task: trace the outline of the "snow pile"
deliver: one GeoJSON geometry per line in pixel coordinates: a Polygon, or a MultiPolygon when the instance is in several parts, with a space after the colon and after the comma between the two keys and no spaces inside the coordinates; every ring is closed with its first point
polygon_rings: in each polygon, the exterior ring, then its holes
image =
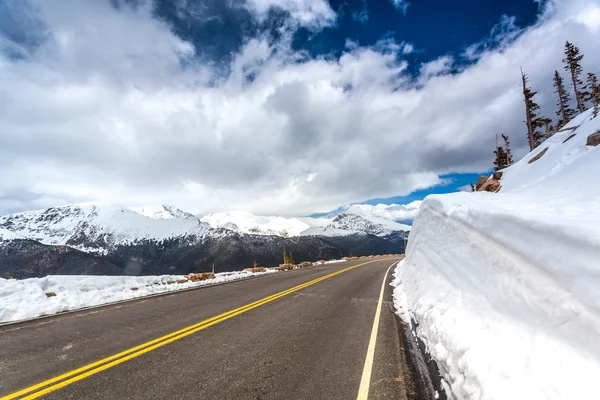
{"type": "Polygon", "coordinates": [[[94,306],[161,293],[177,291],[188,288],[237,280],[276,272],[271,269],[264,272],[253,273],[244,271],[217,273],[214,279],[196,282],[174,283],[165,283],[186,279],[181,275],[141,276],[49,276],[42,278],[32,278],[20,280],[0,278],[0,322],[16,321],[26,319],[94,306]],[[54,292],[57,296],[47,297],[45,292],[54,292]]]}
{"type": "Polygon", "coordinates": [[[413,224],[406,260],[396,268],[394,284],[395,303],[402,317],[418,322],[412,327],[423,340],[455,397],[461,399],[574,399],[593,398],[597,391],[596,380],[600,373],[600,189],[593,178],[600,169],[600,147],[586,147],[587,136],[600,130],[600,118],[591,119],[591,112],[586,112],[513,166],[505,170],[500,193],[460,193],[430,196],[425,199],[413,224]],[[545,149],[546,153],[536,161],[528,163],[545,149]]]}
{"type": "Polygon", "coordinates": [[[324,265],[325,264],[333,264],[338,263],[347,262],[347,260],[341,259],[339,260],[333,260],[325,261],[324,265]]]}

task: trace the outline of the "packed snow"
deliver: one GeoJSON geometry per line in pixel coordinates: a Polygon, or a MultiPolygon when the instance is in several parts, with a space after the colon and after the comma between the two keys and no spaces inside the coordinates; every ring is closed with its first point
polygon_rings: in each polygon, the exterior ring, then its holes
{"type": "Polygon", "coordinates": [[[600,117],[592,119],[588,110],[517,163],[505,170],[500,193],[461,193],[428,196],[423,202],[413,224],[405,261],[395,269],[394,298],[399,313],[406,321],[417,321],[412,327],[438,365],[450,392],[458,399],[593,399],[597,393],[597,379],[600,375],[600,189],[593,178],[600,170],[600,147],[586,146],[587,136],[600,130],[600,117]],[[528,162],[545,149],[546,153],[538,161],[528,162]]]}
{"type": "Polygon", "coordinates": [[[186,279],[181,275],[141,276],[47,276],[43,278],[32,278],[20,280],[14,279],[0,279],[0,322],[8,322],[21,320],[94,306],[161,293],[171,292],[194,287],[219,283],[277,272],[272,270],[255,273],[242,271],[217,273],[213,279],[196,282],[188,281],[184,283],[166,283],[186,279]],[[47,292],[53,292],[57,296],[49,297],[45,296],[47,292]]]}

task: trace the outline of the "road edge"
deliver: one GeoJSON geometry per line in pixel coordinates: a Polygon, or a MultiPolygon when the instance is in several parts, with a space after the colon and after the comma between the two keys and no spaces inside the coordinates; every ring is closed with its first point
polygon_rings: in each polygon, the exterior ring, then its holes
{"type": "MultiPolygon", "coordinates": [[[[173,291],[150,294],[145,296],[122,300],[101,304],[63,311],[52,314],[43,315],[31,318],[14,321],[0,322],[0,329],[11,326],[12,327],[17,325],[30,323],[61,316],[98,309],[109,307],[121,304],[136,302],[156,297],[174,295],[189,291],[210,288],[224,285],[237,283],[250,280],[276,276],[280,273],[293,273],[307,268],[299,268],[287,271],[279,271],[276,273],[270,273],[227,281],[204,285],[200,285],[173,291]]],[[[325,264],[321,265],[317,265],[317,267],[327,265],[325,264]]]]}

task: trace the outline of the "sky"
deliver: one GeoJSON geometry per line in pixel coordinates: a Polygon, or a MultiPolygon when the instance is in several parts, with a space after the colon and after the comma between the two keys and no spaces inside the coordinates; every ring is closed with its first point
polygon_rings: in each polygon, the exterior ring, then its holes
{"type": "Polygon", "coordinates": [[[425,195],[462,190],[479,175],[491,172],[496,133],[508,133],[517,159],[527,152],[519,67],[527,72],[543,114],[556,119],[552,77],[556,69],[566,76],[561,62],[565,40],[573,41],[584,53],[584,71],[600,72],[600,0],[465,0],[458,2],[439,0],[154,0],[0,0],[0,215],[79,202],[109,202],[131,207],[167,203],[197,214],[237,210],[259,214],[299,216],[346,210],[409,221],[425,195]]]}

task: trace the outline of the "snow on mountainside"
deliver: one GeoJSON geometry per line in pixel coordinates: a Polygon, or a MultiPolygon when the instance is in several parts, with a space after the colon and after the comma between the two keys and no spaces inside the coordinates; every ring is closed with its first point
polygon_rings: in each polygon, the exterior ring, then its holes
{"type": "Polygon", "coordinates": [[[200,237],[210,232],[211,228],[194,217],[190,218],[187,213],[178,210],[165,208],[163,212],[167,212],[172,216],[167,219],[158,219],[145,216],[120,206],[103,204],[81,204],[57,207],[41,210],[9,215],[0,217],[0,229],[7,230],[17,235],[51,245],[67,245],[87,251],[101,251],[106,247],[149,239],[158,241],[170,238],[193,235],[200,237]],[[88,246],[93,243],[92,247],[88,246]]]}
{"type": "Polygon", "coordinates": [[[311,226],[297,218],[289,218],[274,216],[259,216],[246,212],[226,212],[222,213],[217,213],[206,215],[200,219],[214,228],[224,228],[236,231],[240,233],[265,235],[288,236],[298,236],[311,226]]]}
{"type": "Polygon", "coordinates": [[[369,234],[379,236],[385,236],[397,231],[410,231],[410,226],[402,224],[389,220],[381,218],[369,216],[370,217],[347,213],[342,213],[329,220],[330,222],[325,225],[315,226],[303,232],[302,235],[307,236],[340,236],[359,233],[364,234],[369,234]]]}
{"type": "Polygon", "coordinates": [[[190,213],[183,211],[172,206],[166,205],[162,205],[160,206],[155,206],[133,207],[129,208],[133,211],[139,214],[155,219],[198,219],[197,217],[190,213]]]}
{"type": "Polygon", "coordinates": [[[404,319],[418,321],[413,327],[436,362],[453,395],[459,399],[567,399],[592,398],[597,391],[595,378],[600,375],[600,204],[600,187],[593,178],[600,169],[600,147],[586,146],[588,136],[600,131],[600,117],[591,119],[591,110],[578,116],[563,129],[504,172],[499,193],[478,192],[428,196],[423,202],[414,222],[405,261],[395,269],[395,303],[404,319]]]}
{"type": "Polygon", "coordinates": [[[8,241],[18,239],[24,239],[24,237],[17,234],[11,231],[6,229],[0,228],[0,242],[4,241],[8,241]]]}
{"type": "Polygon", "coordinates": [[[399,231],[408,231],[411,227],[406,225],[382,218],[361,216],[356,214],[346,213],[339,214],[332,218],[313,218],[309,217],[297,218],[291,218],[267,216],[259,216],[244,212],[229,212],[223,213],[210,214],[200,219],[215,228],[227,228],[242,233],[284,236],[290,237],[297,236],[341,236],[362,233],[384,236],[399,231]]]}
{"type": "Polygon", "coordinates": [[[333,220],[330,226],[334,228],[352,231],[363,232],[379,236],[383,236],[391,233],[395,231],[406,231],[410,230],[410,226],[402,224],[389,220],[381,218],[369,216],[362,216],[355,214],[347,213],[343,213],[336,216],[333,220]]]}
{"type": "Polygon", "coordinates": [[[0,241],[21,238],[31,239],[48,245],[63,245],[67,244],[85,251],[93,251],[96,246],[88,247],[84,242],[102,243],[109,246],[121,244],[127,244],[142,240],[161,240],[191,235],[200,236],[210,235],[219,237],[220,233],[214,229],[225,229],[242,234],[271,235],[286,237],[311,236],[340,236],[362,233],[384,236],[393,232],[410,230],[410,227],[384,218],[360,216],[356,214],[344,213],[331,218],[259,216],[246,212],[230,212],[210,214],[200,218],[189,213],[168,205],[126,208],[118,205],[89,203],[63,206],[3,216],[0,216],[0,241]]]}

